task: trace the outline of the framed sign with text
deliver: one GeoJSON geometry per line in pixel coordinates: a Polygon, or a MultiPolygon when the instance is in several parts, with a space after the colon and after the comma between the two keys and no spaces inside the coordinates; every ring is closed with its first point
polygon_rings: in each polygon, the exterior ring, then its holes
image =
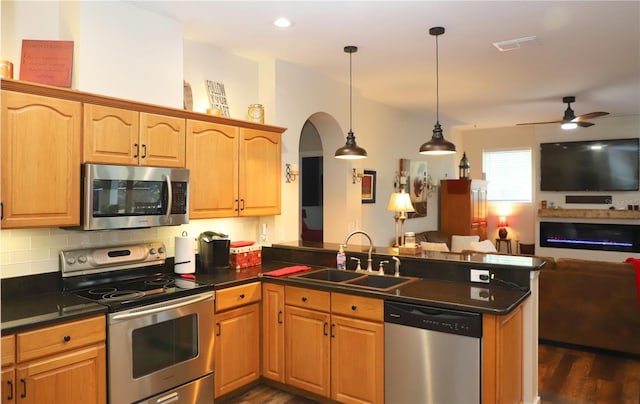
{"type": "Polygon", "coordinates": [[[37,83],[70,88],[72,80],[73,51],[74,41],[40,40],[22,40],[20,72],[20,80],[28,81],[37,83]]]}

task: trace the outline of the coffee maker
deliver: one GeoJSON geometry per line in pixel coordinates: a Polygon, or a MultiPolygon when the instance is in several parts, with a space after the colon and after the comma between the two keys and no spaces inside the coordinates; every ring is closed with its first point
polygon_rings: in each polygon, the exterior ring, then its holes
{"type": "Polygon", "coordinates": [[[205,231],[199,235],[198,240],[199,247],[198,268],[198,272],[202,272],[206,273],[214,269],[229,268],[229,257],[230,241],[227,235],[211,231],[205,231]]]}

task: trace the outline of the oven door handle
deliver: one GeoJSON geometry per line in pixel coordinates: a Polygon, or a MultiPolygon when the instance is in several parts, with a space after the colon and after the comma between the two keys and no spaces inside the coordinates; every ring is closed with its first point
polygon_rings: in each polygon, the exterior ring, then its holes
{"type": "Polygon", "coordinates": [[[207,293],[192,299],[178,303],[171,304],[153,308],[149,309],[145,309],[133,311],[127,313],[117,314],[113,315],[112,320],[116,320],[129,319],[146,315],[153,314],[164,311],[169,310],[175,309],[206,300],[211,298],[215,295],[211,293],[207,293]]]}

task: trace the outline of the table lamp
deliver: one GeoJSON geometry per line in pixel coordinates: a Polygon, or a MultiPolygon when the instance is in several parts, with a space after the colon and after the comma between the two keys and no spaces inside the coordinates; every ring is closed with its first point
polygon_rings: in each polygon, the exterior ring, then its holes
{"type": "Polygon", "coordinates": [[[506,227],[509,226],[506,216],[499,216],[499,220],[498,225],[499,228],[498,233],[500,239],[506,239],[508,234],[506,227]]]}
{"type": "Polygon", "coordinates": [[[393,193],[390,198],[387,210],[396,212],[394,217],[396,226],[395,229],[395,238],[396,242],[393,245],[397,244],[398,236],[398,218],[400,221],[401,229],[400,231],[402,239],[400,246],[405,244],[404,236],[404,222],[407,218],[406,213],[409,212],[415,212],[410,199],[410,195],[404,191],[404,189],[399,192],[393,193]]]}

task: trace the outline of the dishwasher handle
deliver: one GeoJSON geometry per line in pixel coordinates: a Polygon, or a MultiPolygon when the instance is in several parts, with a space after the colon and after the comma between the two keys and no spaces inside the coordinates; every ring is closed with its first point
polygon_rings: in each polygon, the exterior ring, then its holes
{"type": "Polygon", "coordinates": [[[411,304],[398,302],[386,301],[384,307],[384,313],[385,323],[392,323],[411,327],[431,330],[454,334],[479,338],[482,336],[482,315],[479,313],[441,308],[416,304],[411,304]]]}

